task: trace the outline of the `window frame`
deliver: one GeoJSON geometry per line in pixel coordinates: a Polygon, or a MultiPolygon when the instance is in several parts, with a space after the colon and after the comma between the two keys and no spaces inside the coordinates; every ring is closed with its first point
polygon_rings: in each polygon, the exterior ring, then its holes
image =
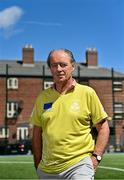
{"type": "Polygon", "coordinates": [[[120,81],[114,80],[113,83],[113,90],[116,91],[122,91],[123,89],[123,85],[122,81],[118,80],[120,81]]]}
{"type": "Polygon", "coordinates": [[[123,111],[123,103],[119,102],[115,102],[114,105],[114,119],[123,119],[124,114],[123,111]]]}
{"type": "Polygon", "coordinates": [[[53,81],[44,81],[44,89],[46,89],[52,87],[54,83],[53,81]]]}
{"type": "MultiPolygon", "coordinates": [[[[5,138],[6,136],[5,132],[5,128],[3,127],[1,127],[0,130],[0,138],[5,138]]],[[[9,128],[7,128],[7,139],[9,136],[9,128]]]]}
{"type": "Polygon", "coordinates": [[[18,113],[18,109],[19,105],[18,102],[14,101],[8,101],[7,104],[7,117],[8,119],[13,118],[17,118],[18,113]]]}
{"type": "Polygon", "coordinates": [[[7,79],[7,89],[18,89],[18,79],[16,78],[11,77],[7,79]]]}

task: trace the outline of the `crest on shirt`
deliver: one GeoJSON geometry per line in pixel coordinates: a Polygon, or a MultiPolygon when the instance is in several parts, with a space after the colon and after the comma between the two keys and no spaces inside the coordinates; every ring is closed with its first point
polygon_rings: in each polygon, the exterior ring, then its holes
{"type": "Polygon", "coordinates": [[[70,110],[73,111],[80,111],[80,106],[78,102],[76,101],[72,102],[72,103],[70,107],[70,110]]]}

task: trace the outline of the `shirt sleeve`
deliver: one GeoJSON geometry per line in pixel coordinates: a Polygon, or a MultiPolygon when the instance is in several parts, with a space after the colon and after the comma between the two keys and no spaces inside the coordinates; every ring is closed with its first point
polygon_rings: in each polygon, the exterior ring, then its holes
{"type": "Polygon", "coordinates": [[[100,101],[95,91],[93,90],[92,89],[90,103],[91,113],[91,117],[93,124],[97,124],[98,123],[102,120],[108,117],[108,116],[103,107],[103,106],[100,101]]]}
{"type": "Polygon", "coordinates": [[[30,123],[37,126],[42,127],[41,115],[43,112],[41,101],[40,95],[37,99],[32,112],[30,118],[30,123]]]}

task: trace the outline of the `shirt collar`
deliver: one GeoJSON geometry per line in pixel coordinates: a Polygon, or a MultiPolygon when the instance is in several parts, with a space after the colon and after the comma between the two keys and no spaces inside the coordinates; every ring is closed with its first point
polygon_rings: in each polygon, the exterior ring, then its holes
{"type": "MultiPolygon", "coordinates": [[[[74,78],[72,82],[72,83],[68,85],[67,86],[64,92],[64,94],[69,91],[75,88],[76,84],[76,80],[74,78]]],[[[56,87],[55,82],[52,87],[53,88],[56,90],[56,87]]]]}

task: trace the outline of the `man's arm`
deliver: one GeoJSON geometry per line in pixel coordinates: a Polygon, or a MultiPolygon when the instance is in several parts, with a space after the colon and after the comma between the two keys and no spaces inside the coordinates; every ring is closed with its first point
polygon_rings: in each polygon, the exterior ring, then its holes
{"type": "Polygon", "coordinates": [[[33,130],[32,145],[33,152],[34,162],[35,168],[37,169],[39,163],[40,163],[42,156],[42,128],[34,125],[33,130]]]}
{"type": "MultiPolygon", "coordinates": [[[[110,130],[109,129],[108,121],[106,119],[100,122],[101,123],[96,124],[96,128],[98,132],[98,135],[96,141],[95,148],[93,153],[97,154],[98,155],[102,156],[105,151],[106,147],[108,143],[110,130]]],[[[98,164],[98,162],[94,156],[91,157],[93,162],[94,168],[95,169],[97,168],[98,164]]]]}

